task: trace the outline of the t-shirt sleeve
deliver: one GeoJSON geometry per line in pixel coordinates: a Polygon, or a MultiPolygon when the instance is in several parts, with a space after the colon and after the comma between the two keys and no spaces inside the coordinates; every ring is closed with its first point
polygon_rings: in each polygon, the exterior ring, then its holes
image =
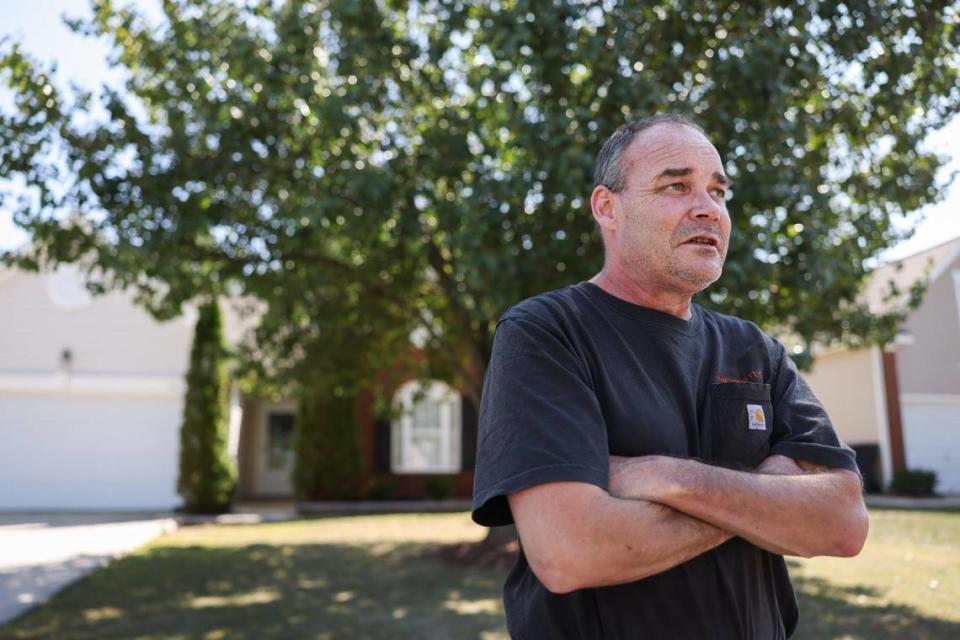
{"type": "Polygon", "coordinates": [[[540,318],[507,318],[498,324],[480,406],[472,517],[479,524],[492,527],[511,524],[513,519],[506,496],[523,489],[548,482],[567,481],[583,482],[607,488],[609,476],[609,451],[602,412],[585,366],[559,328],[540,318]]]}
{"type": "Polygon", "coordinates": [[[853,450],[840,440],[824,408],[799,372],[795,364],[779,343],[774,342],[775,354],[779,353],[779,365],[776,375],[773,397],[776,441],[772,445],[770,453],[782,455],[830,467],[841,468],[860,473],[853,450]]]}

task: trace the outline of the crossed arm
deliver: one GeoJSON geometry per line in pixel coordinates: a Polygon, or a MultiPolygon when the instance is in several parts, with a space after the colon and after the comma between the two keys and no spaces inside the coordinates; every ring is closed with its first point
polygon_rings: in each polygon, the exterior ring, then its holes
{"type": "Polygon", "coordinates": [[[530,566],[547,589],[560,593],[579,589],[634,581],[674,567],[737,536],[775,554],[809,556],[817,555],[856,556],[865,541],[868,524],[858,475],[850,471],[827,468],[777,455],[769,457],[752,473],[711,466],[694,460],[664,457],[612,458],[609,491],[588,484],[567,482],[543,484],[511,494],[508,498],[530,566]]]}

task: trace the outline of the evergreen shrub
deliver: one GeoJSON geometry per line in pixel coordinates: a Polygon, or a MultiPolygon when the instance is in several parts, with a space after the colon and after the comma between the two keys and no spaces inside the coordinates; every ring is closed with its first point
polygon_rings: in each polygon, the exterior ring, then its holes
{"type": "Polygon", "coordinates": [[[221,513],[229,510],[236,483],[236,468],[227,451],[229,404],[229,383],[228,354],[224,343],[222,319],[216,299],[201,305],[195,329],[186,381],[186,390],[180,436],[178,492],[184,501],[183,510],[192,513],[221,513]]]}

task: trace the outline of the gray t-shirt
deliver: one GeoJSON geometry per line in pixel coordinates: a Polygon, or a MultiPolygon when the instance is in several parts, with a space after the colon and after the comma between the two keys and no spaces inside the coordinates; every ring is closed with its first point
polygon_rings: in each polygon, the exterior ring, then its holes
{"type": "MultiPolygon", "coordinates": [[[[609,456],[673,455],[736,468],[752,469],[769,455],[778,454],[857,472],[854,452],[839,441],[827,415],[781,346],[752,323],[694,306],[690,321],[624,301],[587,282],[528,299],[506,312],[498,324],[481,403],[473,507],[473,520],[489,527],[513,522],[506,496],[531,486],[556,481],[580,481],[607,489],[609,456]]],[[[522,549],[503,589],[508,627],[514,638],[651,639],[768,640],[789,637],[797,625],[798,609],[783,557],[760,549],[740,537],[662,573],[627,584],[556,594],[547,591],[530,569],[522,549]]]]}

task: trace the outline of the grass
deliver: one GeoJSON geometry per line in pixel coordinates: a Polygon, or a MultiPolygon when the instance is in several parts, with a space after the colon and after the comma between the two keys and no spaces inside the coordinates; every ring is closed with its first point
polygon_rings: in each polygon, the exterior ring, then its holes
{"type": "MultiPolygon", "coordinates": [[[[269,525],[188,527],[162,539],[73,585],[49,602],[0,630],[0,639],[56,638],[60,639],[301,638],[468,638],[486,640],[507,638],[500,600],[503,571],[460,568],[437,560],[440,545],[480,539],[485,532],[471,523],[467,514],[433,514],[338,517],[269,525]]],[[[801,625],[795,637],[803,639],[960,639],[960,512],[933,513],[874,510],[868,546],[857,559],[789,560],[801,604],[801,625]]]]}
{"type": "Polygon", "coordinates": [[[908,638],[912,640],[935,640],[960,638],[960,512],[924,512],[875,509],[871,511],[871,530],[864,551],[854,559],[828,558],[788,559],[791,575],[801,603],[801,621],[795,638],[806,640],[829,638],[852,640],[908,638]]]}
{"type": "Polygon", "coordinates": [[[462,514],[341,517],[251,526],[207,526],[183,528],[69,587],[50,602],[0,630],[0,638],[55,638],[59,640],[132,638],[172,640],[182,638],[230,639],[357,638],[506,638],[499,593],[503,575],[498,571],[470,571],[435,560],[438,545],[482,538],[485,532],[462,514]]]}

